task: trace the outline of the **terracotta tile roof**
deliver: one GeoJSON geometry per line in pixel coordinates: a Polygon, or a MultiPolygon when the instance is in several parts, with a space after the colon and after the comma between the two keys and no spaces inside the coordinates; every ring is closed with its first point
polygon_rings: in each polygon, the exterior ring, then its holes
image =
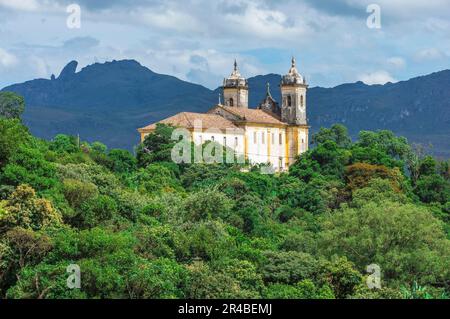
{"type": "Polygon", "coordinates": [[[270,124],[285,125],[287,124],[282,122],[275,116],[277,115],[272,115],[262,110],[258,109],[249,109],[233,107],[219,105],[218,107],[223,109],[241,118],[243,121],[255,123],[270,124]]]}
{"type": "Polygon", "coordinates": [[[182,112],[173,116],[139,129],[139,131],[146,131],[155,129],[157,123],[165,124],[169,124],[176,127],[181,127],[189,129],[193,129],[195,121],[201,121],[201,125],[203,129],[215,128],[220,130],[227,129],[236,129],[237,127],[230,121],[219,115],[213,114],[196,113],[186,112],[182,112]]]}

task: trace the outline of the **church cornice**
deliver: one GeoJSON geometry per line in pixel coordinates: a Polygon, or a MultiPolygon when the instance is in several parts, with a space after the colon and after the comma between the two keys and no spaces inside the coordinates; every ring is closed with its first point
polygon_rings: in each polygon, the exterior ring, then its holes
{"type": "Polygon", "coordinates": [[[309,87],[310,86],[306,84],[294,83],[283,83],[280,85],[283,89],[283,87],[290,87],[297,88],[299,87],[308,89],[309,87]]]}

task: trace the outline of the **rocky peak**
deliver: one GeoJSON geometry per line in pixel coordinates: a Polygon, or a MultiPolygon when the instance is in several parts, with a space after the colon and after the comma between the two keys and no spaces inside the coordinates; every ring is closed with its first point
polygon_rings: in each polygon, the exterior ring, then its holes
{"type": "Polygon", "coordinates": [[[58,78],[58,80],[66,80],[72,78],[74,74],[75,75],[78,64],[78,62],[76,61],[71,61],[64,67],[60,74],[58,78]]]}

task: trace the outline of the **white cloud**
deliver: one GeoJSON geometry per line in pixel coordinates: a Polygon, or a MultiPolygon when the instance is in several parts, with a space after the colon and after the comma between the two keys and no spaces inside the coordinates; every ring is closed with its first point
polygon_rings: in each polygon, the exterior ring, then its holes
{"type": "Polygon", "coordinates": [[[18,62],[18,60],[16,56],[12,54],[1,48],[0,49],[0,65],[4,67],[11,67],[17,64],[18,62]]]}
{"type": "Polygon", "coordinates": [[[236,27],[245,33],[252,33],[261,37],[265,37],[269,38],[274,37],[282,37],[296,30],[295,29],[286,25],[287,19],[286,15],[279,11],[273,9],[263,8],[253,3],[250,3],[243,14],[241,12],[229,13],[224,16],[227,24],[236,31],[236,27]]]}
{"type": "Polygon", "coordinates": [[[0,44],[3,49],[15,54],[20,63],[5,77],[0,78],[0,86],[59,71],[69,60],[76,59],[83,65],[115,59],[135,59],[156,72],[172,75],[216,88],[221,78],[229,74],[234,58],[237,57],[242,73],[248,77],[258,74],[286,72],[291,54],[298,58],[300,70],[306,74],[312,85],[332,86],[361,79],[371,84],[393,80],[392,73],[398,80],[439,70],[448,67],[447,60],[438,58],[450,53],[450,1],[446,0],[376,0],[382,10],[382,30],[369,30],[366,25],[366,6],[374,0],[342,0],[338,1],[318,0],[221,0],[217,1],[197,0],[97,0],[0,0],[0,44]],[[67,14],[64,7],[73,1],[82,6],[82,29],[68,30],[65,24],[67,14]],[[27,62],[31,56],[42,59],[34,66],[27,62]],[[411,63],[425,60],[430,63],[411,63]],[[12,9],[20,12],[13,15],[12,9]],[[436,48],[420,50],[429,47],[436,48]]]}
{"type": "Polygon", "coordinates": [[[232,73],[234,59],[236,58],[241,72],[246,77],[250,77],[255,75],[267,73],[267,70],[261,69],[251,57],[243,56],[238,54],[221,52],[222,51],[198,49],[172,49],[162,50],[158,49],[148,49],[143,56],[138,52],[132,55],[141,63],[157,73],[170,74],[184,80],[192,81],[210,88],[214,89],[221,85],[222,79],[232,73]]]}
{"type": "Polygon", "coordinates": [[[35,71],[35,76],[42,78],[48,77],[50,73],[48,64],[47,64],[45,60],[36,56],[31,56],[29,59],[28,63],[32,69],[33,68],[35,71]]]}
{"type": "Polygon", "coordinates": [[[35,0],[0,0],[0,7],[5,7],[9,9],[17,10],[22,11],[34,11],[38,9],[39,7],[39,3],[35,0]]]}
{"type": "Polygon", "coordinates": [[[153,9],[142,12],[134,12],[133,15],[138,20],[142,21],[144,24],[156,27],[161,29],[174,30],[180,32],[198,32],[202,30],[200,23],[192,16],[186,13],[169,9],[165,11],[157,12],[153,9]]]}
{"type": "Polygon", "coordinates": [[[427,48],[419,51],[415,54],[415,60],[420,62],[423,61],[436,60],[441,59],[446,57],[446,54],[439,49],[435,48],[427,48]]]}
{"type": "Polygon", "coordinates": [[[401,69],[405,68],[406,64],[406,61],[401,57],[391,57],[387,59],[387,61],[388,65],[396,69],[401,69]]]}
{"type": "Polygon", "coordinates": [[[369,85],[378,84],[384,84],[388,82],[392,82],[393,83],[397,81],[388,73],[389,72],[382,70],[381,70],[370,73],[363,74],[359,76],[359,80],[369,85]]]}
{"type": "Polygon", "coordinates": [[[428,17],[431,15],[435,16],[440,15],[444,16],[450,9],[450,2],[447,0],[426,0],[428,1],[420,0],[375,0],[344,0],[350,7],[365,9],[370,4],[375,3],[380,6],[382,16],[387,16],[398,19],[413,19],[418,17],[416,16],[428,17]]]}

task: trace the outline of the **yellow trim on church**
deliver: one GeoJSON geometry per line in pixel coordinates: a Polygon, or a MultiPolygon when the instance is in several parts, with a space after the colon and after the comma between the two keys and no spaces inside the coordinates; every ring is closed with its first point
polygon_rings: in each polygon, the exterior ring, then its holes
{"type": "Polygon", "coordinates": [[[289,144],[289,127],[287,127],[285,131],[285,168],[287,168],[290,164],[289,157],[290,159],[289,149],[290,151],[289,144]]]}
{"type": "MultiPolygon", "coordinates": [[[[203,140],[207,134],[207,139],[215,140],[220,143],[223,138],[225,144],[229,136],[238,137],[239,143],[243,139],[243,148],[239,145],[240,156],[244,155],[245,160],[253,164],[261,163],[271,163],[275,169],[280,167],[280,161],[284,170],[288,169],[302,151],[307,151],[309,144],[308,127],[306,117],[306,96],[308,86],[304,78],[297,70],[295,58],[293,58],[290,70],[286,75],[282,76],[281,89],[282,100],[279,105],[272,97],[269,85],[267,89],[266,97],[256,109],[248,108],[248,82],[240,73],[235,61],[233,73],[224,80],[223,91],[223,105],[219,97],[219,104],[210,109],[207,113],[182,112],[159,122],[188,129],[191,133],[191,140],[196,139],[203,140]],[[202,121],[202,130],[195,129],[195,123],[202,121]],[[212,135],[210,130],[217,128],[220,137],[212,135]],[[234,128],[234,132],[228,131],[229,128],[234,128]],[[254,132],[258,138],[253,140],[254,132]],[[267,134],[267,138],[262,134],[267,134]]],[[[138,130],[142,142],[148,134],[153,132],[156,125],[152,124],[138,130]]]]}
{"type": "Polygon", "coordinates": [[[244,156],[246,161],[247,161],[249,157],[248,154],[248,138],[246,132],[244,135],[244,156]]]}

